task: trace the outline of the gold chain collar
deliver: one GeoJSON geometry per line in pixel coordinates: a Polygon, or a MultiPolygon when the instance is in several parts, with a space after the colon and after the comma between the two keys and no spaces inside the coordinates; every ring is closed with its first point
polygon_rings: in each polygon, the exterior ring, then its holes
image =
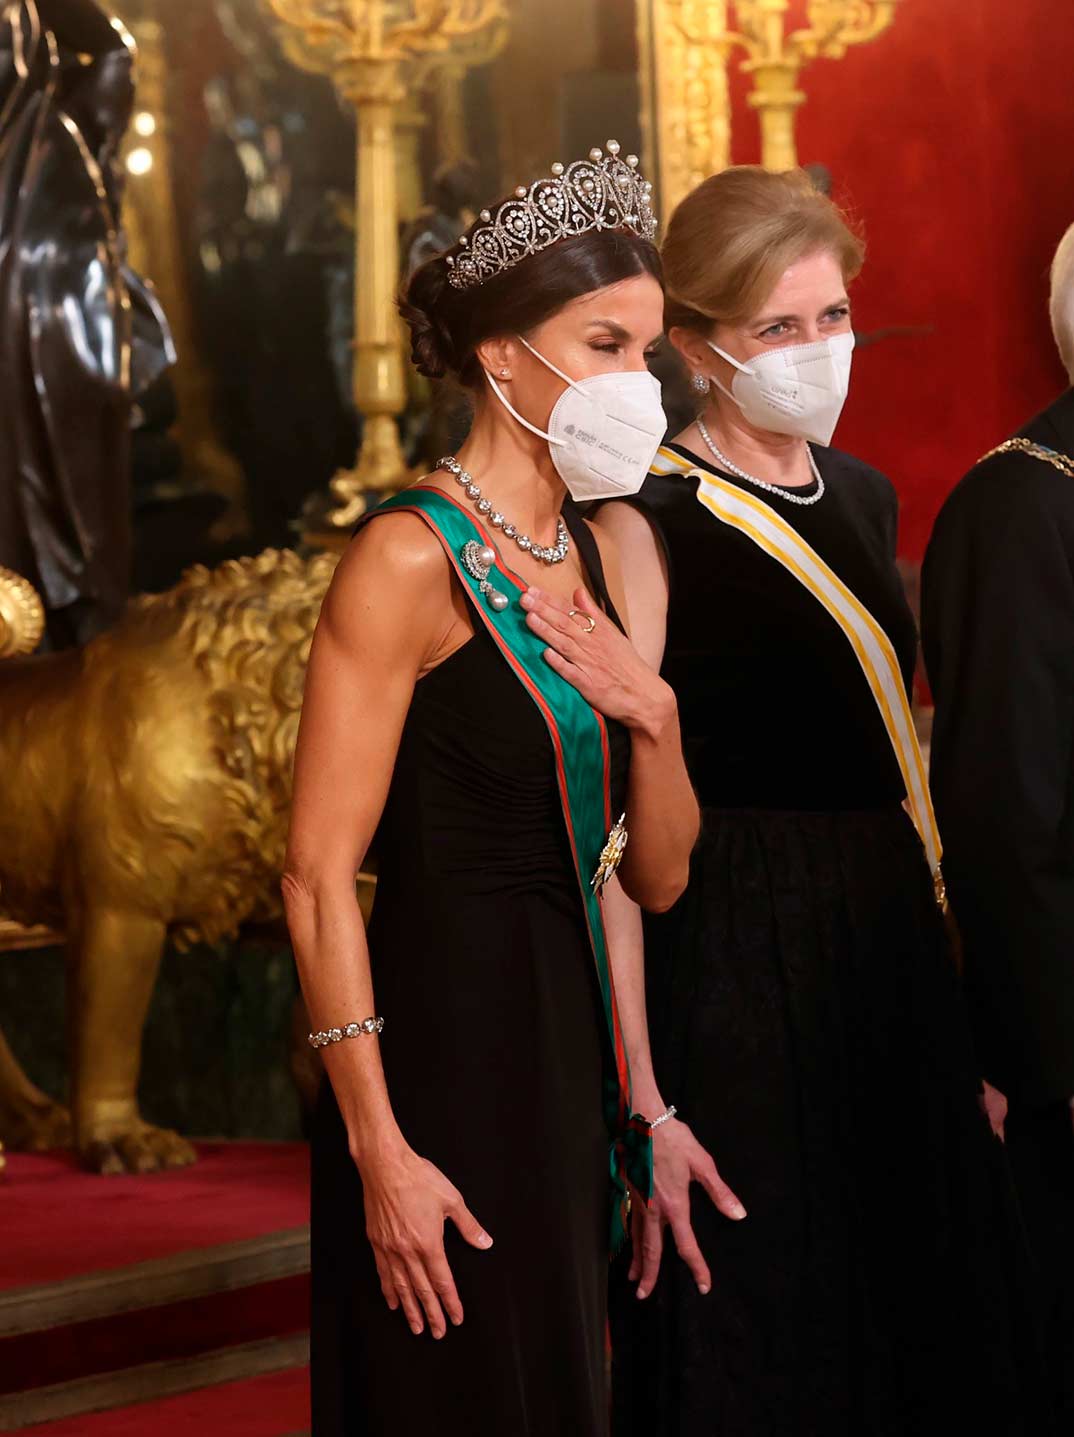
{"type": "Polygon", "coordinates": [[[1051,449],[1021,436],[1007,440],[986,453],[978,463],[1000,454],[1014,452],[1024,453],[1049,464],[1069,477],[1074,478],[1074,459],[1067,455],[1051,449]]]}

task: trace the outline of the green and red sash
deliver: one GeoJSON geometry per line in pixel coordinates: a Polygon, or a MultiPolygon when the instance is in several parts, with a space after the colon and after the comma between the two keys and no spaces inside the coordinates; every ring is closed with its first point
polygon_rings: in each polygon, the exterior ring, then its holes
{"type": "Polygon", "coordinates": [[[439,489],[418,486],[397,494],[380,505],[374,514],[396,510],[418,514],[438,537],[459,581],[508,664],[538,708],[546,724],[552,744],[561,805],[601,993],[605,1019],[604,1110],[611,1142],[610,1171],[613,1193],[611,1252],[617,1251],[626,1234],[627,1180],[647,1203],[652,1191],[651,1129],[647,1120],[631,1113],[629,1067],[617,1009],[600,898],[591,884],[613,821],[610,787],[610,754],[606,722],[544,659],[545,645],[528,626],[519,601],[528,585],[504,564],[492,536],[470,511],[439,489]],[[494,611],[460,558],[464,545],[473,541],[498,553],[488,579],[510,600],[501,612],[494,611]]]}

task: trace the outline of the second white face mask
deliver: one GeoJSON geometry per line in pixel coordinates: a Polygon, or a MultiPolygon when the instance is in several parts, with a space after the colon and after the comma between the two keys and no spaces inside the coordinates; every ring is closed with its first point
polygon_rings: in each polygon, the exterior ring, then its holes
{"type": "Polygon", "coordinates": [[[573,499],[580,502],[634,495],[644,481],[668,426],[661,402],[661,384],[647,371],[614,372],[574,381],[519,336],[526,348],[568,385],[551,410],[548,432],[536,428],[513,408],[491,374],[485,373],[495,395],[521,425],[547,440],[554,465],[573,499]]]}
{"type": "Polygon", "coordinates": [[[850,332],[812,343],[773,349],[741,362],[708,340],[709,347],[737,369],[730,392],[716,381],[712,381],[740,407],[745,418],[757,427],[776,433],[797,436],[826,446],[830,443],[848,393],[855,336],[850,332]]]}

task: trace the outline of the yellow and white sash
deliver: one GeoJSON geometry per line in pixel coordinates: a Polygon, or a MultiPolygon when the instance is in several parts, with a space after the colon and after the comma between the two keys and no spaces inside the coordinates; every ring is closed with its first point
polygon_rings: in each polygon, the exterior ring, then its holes
{"type": "Polygon", "coordinates": [[[942,850],[924,764],[897,657],[888,635],[838,576],[785,519],[759,497],[742,491],[739,487],[689,463],[667,446],[661,447],[651,471],[658,474],[680,473],[698,477],[698,501],[718,519],[748,537],[794,576],[815,597],[837,623],[855,652],[882,718],[906,786],[909,811],[922,842],[941,906],[946,902],[941,867],[942,850]]]}

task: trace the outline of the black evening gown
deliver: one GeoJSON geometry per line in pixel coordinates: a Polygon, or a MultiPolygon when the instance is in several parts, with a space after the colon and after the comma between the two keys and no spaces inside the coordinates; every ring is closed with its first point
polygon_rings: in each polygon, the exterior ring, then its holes
{"type": "MultiPolygon", "coordinates": [[[[671,592],[665,674],[677,691],[687,759],[704,811],[687,893],[669,914],[646,920],[647,981],[657,1078],[749,1212],[740,1224],[724,1219],[695,1184],[691,1215],[714,1279],[711,1295],[701,1296],[668,1237],[659,1286],[641,1303],[617,1263],[612,1294],[614,1437],[950,1437],[955,1432],[1036,1437],[1033,1354],[1019,1226],[1001,1151],[977,1105],[977,1073],[958,983],[922,846],[901,804],[905,791],[884,727],[849,642],[814,597],[749,539],[717,521],[696,500],[697,479],[650,476],[639,499],[667,548],[671,592]]],[[[884,476],[834,450],[816,451],[827,490],[813,507],[769,500],[841,577],[889,634],[909,685],[915,660],[915,631],[894,564],[897,500],[884,476]]]]}
{"type": "MultiPolygon", "coordinates": [[[[471,1248],[448,1222],[445,1245],[465,1311],[465,1322],[439,1342],[412,1334],[402,1313],[388,1311],[365,1234],[361,1183],[332,1090],[324,1083],[312,1140],[312,1400],[314,1437],[411,1437],[434,1433],[465,1437],[602,1437],[607,1432],[606,1331],[610,1197],[607,1134],[602,1109],[602,1013],[595,968],[560,805],[551,744],[542,716],[478,619],[474,637],[416,685],[376,843],[379,879],[369,941],[388,1090],[405,1139],[450,1178],[495,1243],[487,1253],[471,1248]]],[[[598,598],[610,609],[594,539],[570,507],[564,512],[598,598]]],[[[627,731],[609,722],[613,790],[622,798],[630,756],[627,731]]]]}

